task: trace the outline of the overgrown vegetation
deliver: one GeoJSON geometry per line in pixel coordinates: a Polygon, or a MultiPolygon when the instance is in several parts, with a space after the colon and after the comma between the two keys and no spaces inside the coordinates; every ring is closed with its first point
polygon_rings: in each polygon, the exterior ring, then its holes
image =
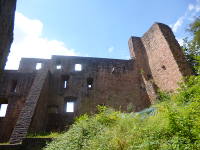
{"type": "Polygon", "coordinates": [[[199,75],[200,73],[200,66],[199,68],[200,64],[200,17],[199,17],[191,24],[190,25],[188,30],[191,34],[191,37],[188,37],[184,39],[183,49],[185,53],[187,60],[191,65],[193,70],[196,75],[199,75]]]}
{"type": "Polygon", "coordinates": [[[29,133],[27,136],[27,138],[54,138],[58,137],[61,133],[55,132],[46,132],[42,133],[29,133]]]}
{"type": "Polygon", "coordinates": [[[154,150],[158,149],[163,150],[173,150],[178,149],[191,150],[200,149],[200,87],[200,76],[193,76],[187,79],[186,83],[182,84],[179,93],[170,95],[161,93],[162,101],[154,106],[155,112],[150,114],[145,112],[141,113],[124,113],[108,108],[104,106],[98,107],[99,113],[92,116],[84,115],[78,118],[76,122],[71,127],[68,132],[64,133],[45,148],[47,150],[121,150],[154,150]]]}
{"type": "Polygon", "coordinates": [[[163,92],[159,92],[158,101],[153,107],[139,113],[123,113],[104,106],[98,106],[99,113],[92,116],[84,115],[78,118],[68,131],[62,134],[45,148],[45,150],[118,150],[200,150],[200,74],[199,60],[200,37],[200,20],[198,17],[195,23],[191,24],[191,30],[193,37],[190,41],[188,40],[183,47],[188,59],[193,67],[194,71],[196,72],[196,76],[192,76],[185,79],[185,82],[181,84],[178,92],[171,94],[163,92]]]}

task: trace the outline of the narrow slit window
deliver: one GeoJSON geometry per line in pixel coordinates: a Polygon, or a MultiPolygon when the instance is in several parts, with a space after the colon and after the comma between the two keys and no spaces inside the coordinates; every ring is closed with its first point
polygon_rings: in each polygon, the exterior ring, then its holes
{"type": "Polygon", "coordinates": [[[16,92],[17,82],[17,80],[13,80],[12,83],[11,88],[11,92],[16,92]]]}
{"type": "Polygon", "coordinates": [[[66,80],[64,80],[64,88],[67,88],[68,84],[68,81],[66,80]]]}
{"type": "Polygon", "coordinates": [[[62,88],[68,88],[69,84],[69,76],[67,75],[63,75],[62,78],[62,88]]]}
{"type": "Polygon", "coordinates": [[[6,115],[7,108],[8,104],[0,104],[0,117],[5,117],[6,115]]]}
{"type": "Polygon", "coordinates": [[[82,65],[80,64],[75,64],[75,71],[82,71],[82,65]]]}
{"type": "Polygon", "coordinates": [[[74,112],[74,102],[72,101],[68,102],[67,101],[66,108],[66,112],[74,112]]]}
{"type": "Polygon", "coordinates": [[[40,70],[42,67],[42,63],[36,63],[36,70],[40,70]]]}

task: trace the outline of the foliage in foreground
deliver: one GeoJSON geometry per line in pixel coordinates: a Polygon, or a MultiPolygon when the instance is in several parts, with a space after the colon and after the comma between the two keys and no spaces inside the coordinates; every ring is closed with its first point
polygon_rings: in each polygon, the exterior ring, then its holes
{"type": "Polygon", "coordinates": [[[156,111],[153,113],[137,113],[124,113],[105,107],[99,107],[99,113],[92,116],[84,115],[77,119],[74,125],[65,133],[64,133],[47,146],[44,150],[154,150],[158,149],[163,150],[193,150],[200,149],[200,87],[200,76],[194,76],[187,79],[188,80],[184,85],[183,83],[178,93],[168,96],[162,96],[165,100],[153,106],[156,111]]]}
{"type": "Polygon", "coordinates": [[[43,132],[45,133],[29,133],[27,136],[27,138],[54,138],[58,137],[61,133],[57,132],[49,132],[51,133],[47,132],[43,132]]]}

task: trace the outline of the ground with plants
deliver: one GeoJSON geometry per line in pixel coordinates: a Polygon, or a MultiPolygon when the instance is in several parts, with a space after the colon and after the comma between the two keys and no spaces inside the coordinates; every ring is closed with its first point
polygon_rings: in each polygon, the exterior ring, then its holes
{"type": "Polygon", "coordinates": [[[124,113],[102,106],[98,107],[100,113],[90,116],[86,115],[80,116],[67,132],[62,134],[45,148],[45,150],[94,150],[152,150],[157,150],[155,149],[166,150],[181,149],[187,150],[200,149],[200,87],[200,76],[193,76],[186,79],[187,81],[181,85],[181,87],[176,94],[169,94],[160,92],[158,99],[158,103],[152,106],[152,109],[148,109],[145,111],[138,113],[124,113]]]}

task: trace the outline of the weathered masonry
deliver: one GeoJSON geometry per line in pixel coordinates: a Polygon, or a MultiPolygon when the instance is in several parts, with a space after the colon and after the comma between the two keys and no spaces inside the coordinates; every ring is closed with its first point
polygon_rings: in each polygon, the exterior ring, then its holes
{"type": "Polygon", "coordinates": [[[6,70],[2,78],[0,85],[0,137],[2,142],[18,143],[22,142],[23,138],[29,133],[36,132],[61,131],[73,123],[73,118],[84,113],[95,113],[97,105],[106,105],[124,111],[139,111],[150,106],[155,100],[157,88],[168,91],[174,91],[178,86],[177,82],[179,82],[183,76],[190,75],[192,72],[185,59],[180,47],[171,30],[168,26],[160,23],[155,23],[141,38],[137,37],[131,37],[128,42],[130,51],[131,59],[127,60],[83,57],[65,56],[54,56],[50,59],[45,59],[23,58],[17,71],[11,70],[6,70]]]}
{"type": "Polygon", "coordinates": [[[5,66],[9,52],[10,52],[10,47],[13,40],[13,34],[14,24],[14,20],[16,5],[16,0],[0,0],[0,78],[3,70],[3,69],[5,66]]]}

